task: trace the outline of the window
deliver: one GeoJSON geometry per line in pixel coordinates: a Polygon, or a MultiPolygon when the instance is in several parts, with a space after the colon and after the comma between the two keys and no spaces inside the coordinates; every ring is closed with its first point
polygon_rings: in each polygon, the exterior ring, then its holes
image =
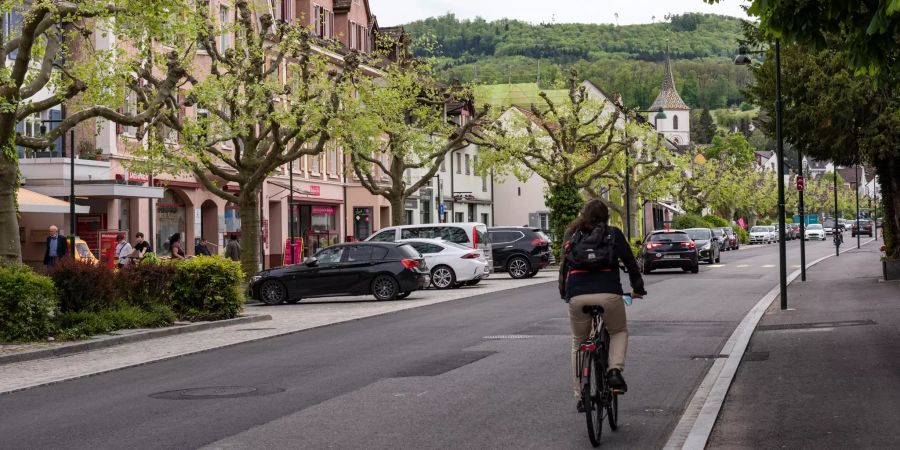
{"type": "Polygon", "coordinates": [[[446,172],[446,156],[443,158],[442,158],[440,170],[442,172],[446,172]]]}
{"type": "Polygon", "coordinates": [[[521,191],[521,187],[518,187],[517,190],[517,195],[520,196],[521,196],[522,192],[521,191]]]}
{"type": "Polygon", "coordinates": [[[349,46],[352,50],[357,48],[357,27],[358,27],[356,23],[352,21],[348,21],[349,46]]]}
{"type": "Polygon", "coordinates": [[[486,225],[491,225],[489,219],[489,214],[487,213],[482,213],[481,216],[481,223],[483,223],[486,225]]]}
{"type": "Polygon", "coordinates": [[[333,12],[318,5],[314,5],[313,15],[314,23],[314,30],[316,35],[322,38],[329,39],[333,38],[334,22],[334,16],[333,12]]]}
{"type": "Polygon", "coordinates": [[[401,239],[429,238],[433,238],[434,236],[433,228],[405,228],[401,230],[401,239]]]}
{"type": "Polygon", "coordinates": [[[413,224],[414,222],[413,218],[414,216],[414,210],[410,210],[409,209],[405,210],[405,219],[407,224],[413,224]]]}
{"type": "Polygon", "coordinates": [[[679,129],[679,125],[678,116],[673,114],[673,128],[674,130],[678,130],[679,129]]]}
{"type": "Polygon", "coordinates": [[[461,174],[462,167],[461,158],[461,154],[457,153],[456,156],[456,172],[457,174],[461,174]]]}
{"type": "Polygon", "coordinates": [[[548,230],[549,228],[549,214],[547,213],[539,213],[539,218],[540,228],[543,230],[548,230]]]}
{"type": "Polygon", "coordinates": [[[311,160],[311,171],[316,174],[319,174],[319,165],[320,155],[312,155],[310,156],[311,160]]]}
{"type": "MultiPolygon", "coordinates": [[[[133,92],[131,92],[126,96],[124,108],[124,113],[128,115],[136,115],[138,111],[137,110],[137,95],[133,92]]],[[[133,137],[137,135],[137,127],[130,125],[124,125],[121,129],[123,134],[133,137]]]]}
{"type": "Polygon", "coordinates": [[[229,23],[229,8],[223,5],[220,5],[219,12],[219,23],[221,35],[220,37],[219,50],[224,52],[225,50],[229,48],[229,33],[228,29],[229,23]]]}
{"type": "Polygon", "coordinates": [[[368,245],[361,245],[359,246],[352,246],[348,248],[347,253],[347,262],[366,262],[371,261],[374,246],[368,245]]]}
{"type": "Polygon", "coordinates": [[[458,212],[454,213],[454,221],[459,222],[464,222],[465,220],[464,213],[462,212],[458,212]]]}
{"type": "MultiPolygon", "coordinates": [[[[204,131],[202,134],[207,137],[209,136],[209,122],[210,116],[209,111],[203,108],[198,106],[196,114],[197,118],[198,126],[204,131]]],[[[129,127],[126,126],[126,133],[128,133],[129,127]]],[[[135,128],[134,126],[129,128],[135,128]]]]}
{"type": "Polygon", "coordinates": [[[395,230],[391,229],[392,230],[386,230],[379,233],[374,236],[367,241],[378,242],[394,242],[396,238],[395,230]]]}
{"type": "Polygon", "coordinates": [[[338,172],[337,171],[337,149],[329,149],[329,173],[333,175],[333,176],[337,176],[338,172]]]}
{"type": "Polygon", "coordinates": [[[336,264],[340,262],[344,251],[344,247],[333,247],[320,251],[316,256],[319,264],[336,264]]]}
{"type": "Polygon", "coordinates": [[[275,7],[275,19],[280,21],[289,22],[290,20],[290,0],[278,0],[275,7]]]}
{"type": "Polygon", "coordinates": [[[470,175],[471,171],[471,158],[469,154],[465,154],[465,173],[466,175],[470,175]]]}
{"type": "Polygon", "coordinates": [[[407,184],[411,184],[412,182],[412,174],[411,169],[406,169],[405,174],[405,179],[407,184]]]}

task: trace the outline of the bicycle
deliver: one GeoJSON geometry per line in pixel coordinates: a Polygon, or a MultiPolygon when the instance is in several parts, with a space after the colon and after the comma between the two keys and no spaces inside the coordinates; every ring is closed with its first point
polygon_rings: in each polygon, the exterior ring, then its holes
{"type": "Polygon", "coordinates": [[[594,447],[599,447],[601,438],[603,422],[605,418],[614,432],[618,429],[618,395],[622,392],[610,389],[606,377],[608,363],[609,333],[601,317],[604,311],[600,305],[588,305],[583,307],[582,311],[592,316],[592,332],[588,340],[581,344],[580,351],[579,364],[577,368],[582,388],[581,393],[590,441],[594,447]]]}

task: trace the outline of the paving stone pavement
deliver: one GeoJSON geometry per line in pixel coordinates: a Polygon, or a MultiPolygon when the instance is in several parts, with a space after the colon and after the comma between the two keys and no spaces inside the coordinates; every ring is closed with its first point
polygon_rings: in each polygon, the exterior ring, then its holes
{"type": "Polygon", "coordinates": [[[64,356],[9,364],[0,366],[0,394],[6,393],[93,375],[256,340],[288,334],[304,330],[373,316],[511,289],[555,281],[556,270],[544,270],[531,279],[513,280],[505,274],[497,274],[475,286],[443,291],[430,290],[414,292],[408,299],[384,302],[374,301],[371,296],[312,299],[293,305],[268,306],[250,305],[244,309],[247,314],[270,314],[273,320],[190,333],[137,342],[64,356]]]}

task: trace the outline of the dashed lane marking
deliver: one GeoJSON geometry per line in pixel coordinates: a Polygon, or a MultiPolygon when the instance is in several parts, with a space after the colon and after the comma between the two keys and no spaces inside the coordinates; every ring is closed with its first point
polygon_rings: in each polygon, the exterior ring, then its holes
{"type": "Polygon", "coordinates": [[[710,265],[707,267],[714,268],[720,268],[725,266],[725,264],[712,264],[714,265],[710,265]]]}
{"type": "Polygon", "coordinates": [[[775,265],[767,264],[768,265],[763,265],[760,267],[767,268],[771,268],[775,267],[775,265]]]}

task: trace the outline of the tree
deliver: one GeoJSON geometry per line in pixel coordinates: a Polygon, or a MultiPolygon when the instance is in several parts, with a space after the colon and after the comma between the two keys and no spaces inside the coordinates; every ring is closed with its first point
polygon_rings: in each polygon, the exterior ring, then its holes
{"type": "Polygon", "coordinates": [[[19,185],[18,154],[16,146],[37,149],[53,147],[55,141],[77,125],[91,119],[100,118],[127,125],[138,126],[152,119],[184,75],[178,51],[172,50],[165,58],[159,55],[151,40],[161,37],[185,8],[179,0],[164,0],[150,3],[127,0],[84,0],[77,2],[48,0],[39,2],[5,1],[0,4],[0,13],[13,21],[0,27],[0,65],[0,142],[4,143],[0,163],[0,242],[0,261],[21,261],[16,191],[19,185]],[[67,116],[58,123],[51,123],[48,132],[39,136],[27,136],[15,127],[28,116],[65,104],[67,116]],[[93,33],[105,33],[122,42],[144,44],[134,51],[96,48],[89,42],[93,33]],[[117,111],[129,91],[140,99],[141,110],[128,114],[117,111]],[[41,96],[42,91],[53,92],[48,96],[41,96]],[[153,83],[144,83],[149,77],[153,83]]]}
{"type": "Polygon", "coordinates": [[[330,70],[325,55],[313,48],[309,31],[299,25],[276,21],[267,13],[259,14],[247,0],[236,0],[236,21],[223,29],[210,16],[209,0],[200,0],[198,11],[201,23],[196,40],[212,61],[208,73],[191,78],[191,84],[183,88],[183,95],[168,98],[166,113],[160,124],[178,131],[180,145],[169,149],[172,158],[193,175],[212,193],[239,206],[242,225],[241,266],[248,277],[259,270],[260,192],[268,176],[278,168],[305,155],[319,155],[335,134],[342,99],[348,98],[358,64],[356,53],[345,56],[342,70],[330,70]],[[235,37],[232,47],[222,51],[216,39],[223,32],[233,33],[235,37]],[[209,112],[190,117],[179,109],[193,106],[209,112]],[[286,67],[291,84],[286,85],[279,78],[279,71],[286,67]],[[239,185],[240,193],[224,189],[227,183],[239,185]]]}
{"type": "Polygon", "coordinates": [[[459,86],[443,86],[433,78],[431,66],[426,61],[413,59],[401,51],[397,60],[388,64],[379,78],[359,79],[356,84],[358,95],[354,101],[345,103],[345,115],[348,125],[343,127],[340,135],[345,150],[349,152],[352,170],[359,182],[371,193],[386,198],[391,204],[393,225],[404,225],[404,201],[429,182],[444,162],[448,154],[471,143],[487,146],[491,145],[484,126],[487,122],[487,109],[474,110],[470,89],[459,86]],[[387,182],[381,182],[378,172],[387,178],[387,182]],[[448,107],[456,110],[448,112],[448,107]]]}
{"type": "Polygon", "coordinates": [[[693,135],[692,140],[697,144],[710,144],[717,131],[717,127],[708,108],[704,108],[701,113],[698,121],[695,126],[691,129],[693,135]]]}
{"type": "Polygon", "coordinates": [[[567,224],[578,215],[583,201],[581,191],[609,172],[615,165],[617,155],[633,143],[633,138],[626,136],[622,112],[610,102],[594,99],[588,93],[587,87],[579,82],[577,70],[571,69],[566,80],[568,95],[564,102],[555,102],[543,91],[540,95],[543,103],[540,107],[533,104],[529,110],[513,108],[501,117],[507,138],[497,151],[487,152],[482,159],[488,167],[493,167],[496,176],[514,175],[523,180],[534,174],[542,178],[547,184],[545,199],[550,211],[550,224],[554,248],[559,251],[567,224]]]}
{"type": "Polygon", "coordinates": [[[714,137],[710,146],[703,149],[703,153],[699,155],[693,153],[682,156],[680,164],[683,171],[679,196],[681,204],[689,211],[699,214],[703,209],[708,207],[722,212],[726,215],[733,215],[738,208],[741,200],[746,197],[742,195],[744,178],[748,173],[755,172],[753,150],[742,133],[736,132],[714,137]]]}

